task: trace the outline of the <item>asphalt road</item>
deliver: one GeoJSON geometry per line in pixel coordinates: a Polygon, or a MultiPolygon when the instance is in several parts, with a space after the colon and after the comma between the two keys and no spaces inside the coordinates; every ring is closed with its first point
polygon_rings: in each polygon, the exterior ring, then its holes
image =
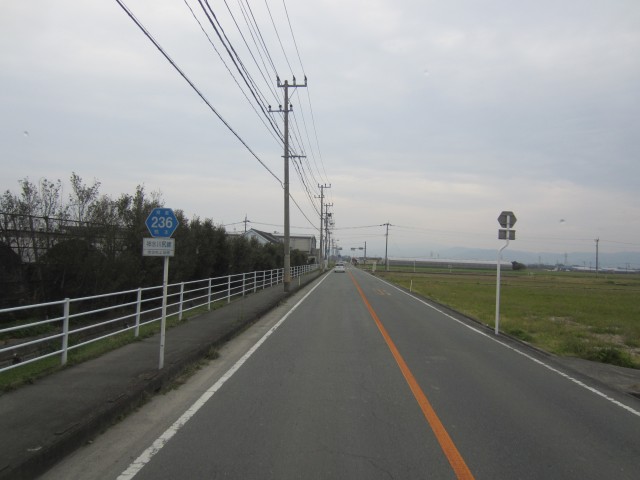
{"type": "MultiPolygon", "coordinates": [[[[112,467],[90,471],[81,451],[76,461],[94,478],[115,478],[114,472],[123,473],[120,478],[153,479],[204,478],[265,479],[449,479],[460,478],[497,479],[640,479],[640,401],[573,379],[558,371],[553,359],[485,333],[363,272],[348,269],[346,274],[330,273],[300,303],[285,305],[274,319],[249,331],[240,350],[213,363],[202,384],[188,395],[175,394],[179,407],[151,419],[148,415],[127,433],[120,429],[124,449],[95,445],[93,455],[112,467]],[[205,396],[191,404],[196,392],[205,396]],[[176,421],[178,410],[187,411],[176,421]],[[249,350],[260,337],[260,345],[249,350]]],[[[75,477],[62,464],[49,478],[75,477]]],[[[112,432],[103,445],[110,445],[118,441],[112,432]]]]}

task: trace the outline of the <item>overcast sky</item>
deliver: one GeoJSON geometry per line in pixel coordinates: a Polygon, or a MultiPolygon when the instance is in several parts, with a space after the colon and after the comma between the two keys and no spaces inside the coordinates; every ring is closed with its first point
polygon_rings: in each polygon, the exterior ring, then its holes
{"type": "MultiPolygon", "coordinates": [[[[303,138],[293,148],[301,155],[309,196],[292,165],[291,192],[304,214],[291,204],[292,233],[317,233],[318,183],[332,185],[325,190],[335,222],[334,236],[345,251],[365,244],[370,255],[384,255],[385,226],[389,222],[389,256],[428,256],[448,246],[499,248],[497,215],[505,209],[516,213],[517,240],[510,248],[535,252],[593,251],[598,237],[601,252],[640,251],[640,3],[636,0],[437,1],[419,0],[272,0],[243,3],[226,0],[255,56],[257,52],[243,15],[253,14],[280,80],[308,77],[308,88],[297,89],[292,98],[294,114],[292,129],[303,138]]],[[[0,6],[0,188],[18,193],[18,179],[67,181],[74,171],[88,183],[101,182],[101,193],[116,197],[143,184],[147,192],[160,191],[167,206],[222,224],[234,224],[247,216],[254,228],[283,232],[283,147],[240,90],[183,0],[130,0],[124,2],[251,150],[244,146],[165,59],[115,1],[3,0],[0,6]]],[[[261,76],[223,1],[208,2],[260,92],[275,109],[283,100],[272,69],[263,67],[267,80],[261,76]]],[[[240,78],[196,0],[187,1],[236,78],[240,78]]],[[[282,129],[282,117],[275,113],[272,120],[282,129]]]]}

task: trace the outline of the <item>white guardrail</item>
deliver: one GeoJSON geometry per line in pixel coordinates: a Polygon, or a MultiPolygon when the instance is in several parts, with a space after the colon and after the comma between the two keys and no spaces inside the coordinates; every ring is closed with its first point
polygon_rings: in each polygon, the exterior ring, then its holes
{"type": "MultiPolygon", "coordinates": [[[[62,365],[66,364],[69,351],[130,330],[138,338],[140,326],[161,321],[163,289],[161,285],[106,294],[10,308],[0,309],[0,319],[10,313],[23,312],[18,315],[37,320],[26,323],[15,321],[13,326],[0,329],[0,373],[53,356],[60,356],[62,365]],[[59,316],[48,318],[48,313],[59,308],[59,316]],[[98,303],[106,305],[97,308],[98,303]],[[37,333],[40,329],[46,333],[37,333]]],[[[274,269],[172,284],[168,285],[167,302],[168,315],[177,315],[181,321],[184,312],[204,306],[210,311],[213,303],[221,301],[231,302],[233,297],[241,296],[282,283],[284,269],[274,269]]],[[[317,269],[318,265],[291,266],[291,278],[297,278],[317,269]]]]}

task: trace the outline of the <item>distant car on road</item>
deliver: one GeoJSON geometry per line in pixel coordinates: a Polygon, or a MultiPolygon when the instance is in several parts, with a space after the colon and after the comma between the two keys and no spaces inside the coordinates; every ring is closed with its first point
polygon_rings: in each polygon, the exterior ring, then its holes
{"type": "Polygon", "coordinates": [[[339,262],[341,263],[336,263],[334,270],[335,273],[345,273],[346,271],[344,263],[343,263],[339,262]]]}

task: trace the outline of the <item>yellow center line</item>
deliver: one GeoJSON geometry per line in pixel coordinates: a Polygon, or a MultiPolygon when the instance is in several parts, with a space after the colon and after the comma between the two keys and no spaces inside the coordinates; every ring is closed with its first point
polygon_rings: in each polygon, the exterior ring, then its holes
{"type": "Polygon", "coordinates": [[[471,472],[433,408],[382,323],[372,307],[360,286],[351,272],[348,272],[361,297],[366,307],[377,326],[396,361],[414,396],[454,472],[456,476],[459,480],[473,480],[474,478],[471,472]]]}

